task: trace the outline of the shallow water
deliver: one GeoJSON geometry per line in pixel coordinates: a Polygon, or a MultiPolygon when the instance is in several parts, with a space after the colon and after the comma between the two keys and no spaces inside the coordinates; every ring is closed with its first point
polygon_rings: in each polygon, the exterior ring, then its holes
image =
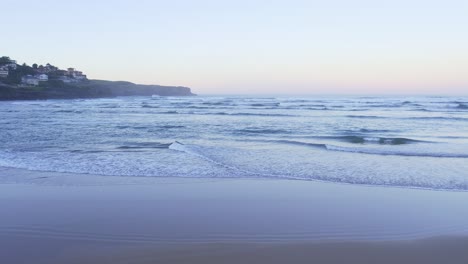
{"type": "Polygon", "coordinates": [[[304,180],[319,180],[360,184],[401,186],[413,188],[468,190],[468,97],[257,97],[237,96],[227,97],[200,96],[196,97],[131,97],[108,99],[0,102],[0,166],[35,170],[94,174],[114,176],[185,177],[285,178],[304,180]]]}

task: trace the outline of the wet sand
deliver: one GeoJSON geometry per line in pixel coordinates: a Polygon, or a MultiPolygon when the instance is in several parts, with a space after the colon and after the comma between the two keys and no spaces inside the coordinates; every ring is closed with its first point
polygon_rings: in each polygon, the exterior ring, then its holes
{"type": "Polygon", "coordinates": [[[331,242],[267,244],[252,243],[236,244],[209,244],[181,245],[162,248],[158,247],[138,248],[129,249],[125,248],[112,249],[95,253],[96,249],[85,252],[80,256],[72,260],[67,256],[55,258],[56,263],[136,263],[140,264],[161,263],[192,263],[196,264],[211,263],[279,263],[335,263],[380,263],[385,264],[408,263],[441,264],[439,263],[464,264],[468,263],[468,238],[450,238],[445,237],[422,240],[379,242],[331,242]]]}
{"type": "Polygon", "coordinates": [[[151,179],[143,178],[131,179],[116,177],[29,172],[20,170],[2,169],[0,174],[6,180],[0,186],[0,259],[6,263],[468,263],[468,192],[452,192],[363,186],[329,183],[282,180],[228,179],[179,179],[169,178],[151,179]]]}

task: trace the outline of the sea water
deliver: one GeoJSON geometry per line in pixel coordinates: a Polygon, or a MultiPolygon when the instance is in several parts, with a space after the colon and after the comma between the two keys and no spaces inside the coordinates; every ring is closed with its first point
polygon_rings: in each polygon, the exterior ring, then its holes
{"type": "Polygon", "coordinates": [[[468,190],[468,97],[354,97],[322,96],[308,97],[204,96],[190,97],[125,97],[105,99],[56,100],[0,102],[0,166],[32,170],[115,176],[223,178],[268,178],[327,181],[344,183],[452,190],[468,190]]]}

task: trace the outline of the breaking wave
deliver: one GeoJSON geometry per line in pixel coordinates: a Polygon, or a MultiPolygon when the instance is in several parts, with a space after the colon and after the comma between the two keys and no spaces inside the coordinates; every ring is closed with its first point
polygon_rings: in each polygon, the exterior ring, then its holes
{"type": "Polygon", "coordinates": [[[296,115],[281,114],[265,113],[242,113],[244,112],[238,113],[232,113],[222,112],[219,112],[215,113],[198,113],[196,114],[205,115],[217,115],[236,116],[254,116],[273,117],[291,117],[296,115]]]}
{"type": "Polygon", "coordinates": [[[383,150],[375,149],[361,148],[357,148],[338,146],[326,144],[325,147],[327,150],[344,152],[359,153],[365,154],[382,155],[406,156],[419,157],[425,157],[448,158],[468,158],[468,154],[444,153],[434,153],[416,152],[412,152],[392,150],[383,150]]]}
{"type": "Polygon", "coordinates": [[[288,134],[292,132],[286,130],[280,129],[273,129],[255,128],[244,128],[246,129],[241,129],[233,131],[236,133],[245,134],[288,134]]]}
{"type": "Polygon", "coordinates": [[[378,116],[362,115],[348,115],[345,117],[351,118],[355,118],[370,119],[383,119],[387,117],[378,116]]]}
{"type": "Polygon", "coordinates": [[[409,117],[405,119],[416,120],[432,120],[449,121],[468,121],[468,118],[458,117],[450,117],[434,116],[432,116],[427,117],[409,117]]]}
{"type": "Polygon", "coordinates": [[[360,128],[362,129],[352,130],[343,130],[343,132],[348,133],[381,133],[394,132],[394,130],[382,129],[374,129],[360,128]]]}
{"type": "Polygon", "coordinates": [[[357,136],[353,135],[351,136],[330,137],[328,138],[333,138],[339,140],[351,143],[357,143],[361,144],[368,143],[373,144],[394,145],[399,145],[412,143],[421,142],[423,141],[405,138],[397,138],[375,137],[369,137],[357,136]]]}
{"type": "MultiPolygon", "coordinates": [[[[209,162],[225,168],[228,169],[239,172],[244,173],[242,174],[253,175],[262,176],[262,175],[262,174],[244,170],[235,166],[226,164],[222,162],[217,161],[214,159],[205,154],[198,146],[192,145],[186,145],[181,143],[177,141],[174,142],[168,146],[169,149],[182,152],[199,157],[200,158],[209,162]]],[[[272,175],[263,175],[264,176],[268,177],[272,175]]]]}
{"type": "Polygon", "coordinates": [[[168,149],[171,144],[172,143],[168,143],[150,142],[139,142],[135,143],[129,143],[125,145],[117,147],[117,149],[168,149]]]}
{"type": "Polygon", "coordinates": [[[468,104],[464,103],[458,103],[456,107],[454,108],[466,110],[468,109],[468,104]]]}
{"type": "Polygon", "coordinates": [[[268,140],[265,142],[274,142],[283,144],[287,144],[303,146],[318,148],[323,149],[330,151],[346,152],[353,153],[368,154],[373,155],[396,156],[426,157],[445,158],[468,158],[468,154],[462,153],[440,153],[420,152],[416,152],[395,150],[368,148],[348,147],[329,144],[312,143],[306,142],[287,140],[268,140]]]}

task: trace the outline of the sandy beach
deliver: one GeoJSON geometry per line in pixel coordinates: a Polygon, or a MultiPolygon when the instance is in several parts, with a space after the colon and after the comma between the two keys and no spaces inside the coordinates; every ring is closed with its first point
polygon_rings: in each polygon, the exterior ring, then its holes
{"type": "Polygon", "coordinates": [[[1,172],[5,181],[0,186],[0,206],[2,210],[0,221],[0,258],[10,263],[277,263],[310,263],[312,259],[322,263],[464,263],[468,260],[468,209],[466,205],[468,193],[364,186],[308,181],[245,179],[127,178],[28,171],[3,168],[1,172]]]}
{"type": "Polygon", "coordinates": [[[0,56],[0,264],[468,264],[468,1],[304,1],[86,1],[1,1],[3,27],[0,56]]]}

